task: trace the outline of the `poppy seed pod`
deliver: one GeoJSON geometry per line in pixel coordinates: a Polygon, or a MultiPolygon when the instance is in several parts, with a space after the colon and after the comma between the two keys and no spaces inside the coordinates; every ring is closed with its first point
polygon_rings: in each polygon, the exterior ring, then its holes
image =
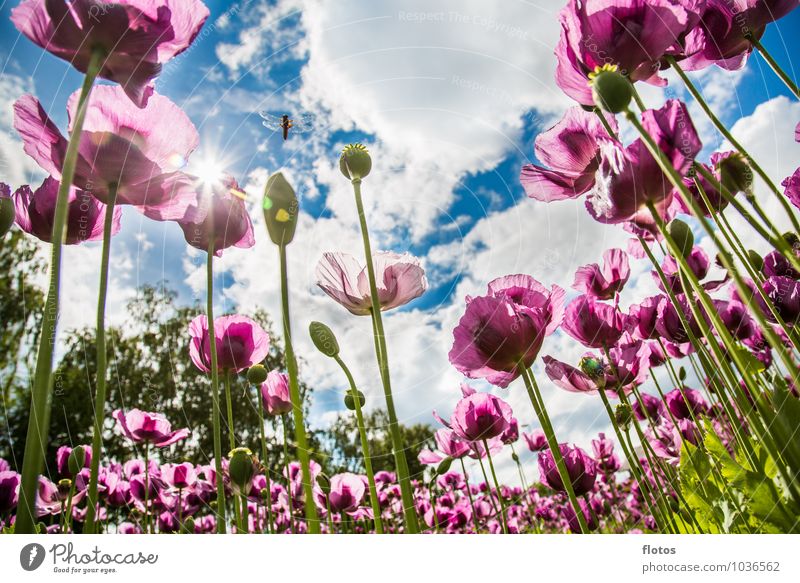
{"type": "Polygon", "coordinates": [[[633,88],[630,81],[623,75],[617,71],[616,66],[605,65],[596,69],[590,76],[590,81],[594,102],[600,109],[616,114],[624,111],[628,108],[633,96],[633,88]]]}
{"type": "Polygon", "coordinates": [[[277,245],[286,245],[292,241],[295,233],[299,208],[299,203],[294,190],[281,173],[277,172],[269,177],[265,187],[263,206],[264,217],[268,232],[273,243],[277,245]]]}
{"type": "Polygon", "coordinates": [[[233,449],[229,454],[229,473],[233,487],[242,493],[247,494],[255,471],[252,451],[244,447],[233,449]]]}
{"type": "Polygon", "coordinates": [[[5,184],[0,182],[0,237],[3,237],[11,228],[15,221],[16,215],[14,202],[10,195],[10,188],[5,184]]]}
{"type": "Polygon", "coordinates": [[[317,484],[325,495],[329,494],[331,490],[331,484],[330,479],[325,473],[320,473],[316,479],[317,484]]]}
{"type": "Polygon", "coordinates": [[[247,372],[247,376],[248,382],[254,385],[260,385],[264,383],[267,379],[268,373],[266,369],[263,365],[259,364],[255,364],[249,368],[247,372]]]}
{"type": "Polygon", "coordinates": [[[682,254],[684,258],[689,258],[694,246],[694,236],[689,226],[684,222],[678,219],[673,219],[666,227],[667,232],[677,245],[678,251],[682,254]]]}
{"type": "Polygon", "coordinates": [[[352,181],[359,181],[365,177],[370,173],[372,164],[370,155],[366,147],[359,143],[347,145],[343,150],[339,162],[340,170],[345,177],[352,181]]]}
{"type": "Polygon", "coordinates": [[[68,469],[71,475],[77,475],[83,469],[86,462],[86,452],[83,446],[78,446],[73,448],[68,458],[68,469]]]}
{"type": "Polygon", "coordinates": [[[620,404],[615,408],[614,417],[615,415],[615,420],[619,427],[626,431],[629,427],[632,419],[632,411],[630,406],[626,404],[620,404]]]}
{"type": "Polygon", "coordinates": [[[753,183],[753,172],[747,162],[746,158],[740,154],[735,153],[720,159],[718,166],[718,170],[721,184],[725,188],[732,194],[739,192],[749,192],[753,183]]]}
{"type": "Polygon", "coordinates": [[[72,486],[72,481],[69,479],[63,479],[58,482],[57,487],[59,496],[65,499],[69,494],[69,492],[72,486]]]}
{"type": "Polygon", "coordinates": [[[309,333],[316,348],[325,355],[332,358],[337,356],[340,350],[337,339],[331,329],[326,325],[317,321],[312,321],[309,326],[309,333]]]}
{"type": "Polygon", "coordinates": [[[453,460],[451,457],[447,457],[441,461],[438,466],[436,472],[437,475],[443,475],[449,471],[453,460]]]}
{"type": "MultiPolygon", "coordinates": [[[[346,408],[352,411],[356,410],[355,400],[352,391],[350,391],[345,395],[344,402],[346,408]]],[[[359,401],[361,407],[365,406],[365,397],[364,393],[359,390],[356,391],[359,401]]]]}

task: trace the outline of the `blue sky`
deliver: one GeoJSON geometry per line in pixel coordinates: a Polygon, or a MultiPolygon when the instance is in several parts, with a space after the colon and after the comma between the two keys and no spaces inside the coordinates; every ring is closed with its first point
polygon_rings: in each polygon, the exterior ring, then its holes
{"type": "MultiPolygon", "coordinates": [[[[523,1],[489,5],[476,1],[455,3],[445,0],[374,3],[352,0],[327,4],[311,0],[282,0],[268,3],[255,0],[243,3],[207,1],[212,17],[190,50],[167,65],[156,89],[184,107],[203,137],[194,158],[226,167],[256,200],[268,174],[282,168],[294,182],[305,215],[293,250],[292,279],[298,330],[310,319],[324,319],[338,330],[356,364],[356,377],[379,402],[363,320],[351,317],[314,289],[313,268],[321,250],[340,249],[359,254],[357,232],[346,184],[334,167],[340,147],[351,141],[365,141],[375,157],[376,169],[364,185],[377,246],[423,256],[432,287],[427,294],[388,319],[403,419],[429,420],[432,407],[447,412],[457,399],[459,377],[446,361],[450,331],[460,315],[464,293],[479,293],[492,277],[520,271],[569,288],[575,267],[599,260],[603,250],[613,244],[624,247],[625,235],[587,220],[579,202],[545,206],[526,199],[517,179],[520,167],[532,157],[535,134],[555,122],[569,103],[552,84],[557,7],[537,7],[523,1]],[[284,140],[260,125],[259,108],[278,112],[314,111],[319,130],[284,140]]],[[[119,323],[125,320],[123,305],[139,285],[167,279],[186,303],[203,296],[201,258],[188,251],[177,226],[151,222],[126,208],[122,231],[113,244],[118,270],[110,310],[119,323]]],[[[697,77],[730,126],[747,117],[738,128],[762,147],[777,175],[798,162],[797,149],[787,152],[769,132],[791,131],[800,117],[789,93],[756,54],[743,72],[728,75],[717,71],[697,77]]],[[[0,4],[5,107],[26,90],[32,89],[62,128],[65,124],[64,104],[82,80],[79,74],[19,35],[8,19],[14,1],[0,4]]],[[[277,314],[274,251],[264,243],[263,226],[255,215],[258,245],[249,252],[230,251],[218,262],[219,308],[225,310],[263,306],[277,314]]],[[[341,379],[329,363],[317,359],[308,342],[301,342],[309,380],[319,387],[314,410],[317,423],[341,408],[341,379]]],[[[93,313],[96,246],[75,252],[80,268],[65,325],[89,324],[84,315],[93,313]]],[[[800,47],[800,10],[769,28],[762,42],[789,71],[800,47]]],[[[567,435],[580,441],[604,425],[594,406],[565,401],[562,395],[552,394],[552,405],[565,416],[584,415],[584,428],[567,435]]],[[[35,166],[25,162],[9,133],[2,166],[17,180],[38,181],[35,166]]],[[[644,265],[633,270],[646,276],[630,283],[630,302],[648,291],[649,275],[644,265]]],[[[693,111],[709,154],[721,143],[693,111]]],[[[559,336],[549,351],[576,357],[581,352],[559,336]]],[[[664,95],[658,89],[643,90],[648,103],[659,104],[664,95]]],[[[533,417],[526,407],[520,416],[524,426],[533,417]]],[[[527,407],[514,397],[511,404],[527,407]]]]}

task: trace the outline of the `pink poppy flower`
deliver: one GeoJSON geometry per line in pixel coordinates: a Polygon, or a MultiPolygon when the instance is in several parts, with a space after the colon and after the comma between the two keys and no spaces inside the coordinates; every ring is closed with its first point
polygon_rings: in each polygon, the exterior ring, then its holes
{"type": "Polygon", "coordinates": [[[583,105],[594,106],[588,75],[597,67],[609,64],[617,66],[621,72],[632,80],[663,86],[667,82],[658,76],[663,57],[668,54],[681,54],[680,42],[699,20],[705,0],[609,0],[599,3],[580,0],[570,0],[560,13],[561,35],[556,51],[557,60],[556,83],[570,97],[583,105]]]}
{"type": "Polygon", "coordinates": [[[614,346],[620,338],[628,325],[628,318],[614,306],[598,302],[589,296],[583,294],[569,304],[566,309],[563,327],[566,332],[585,346],[592,348],[601,348],[614,346]]]}
{"type": "MultiPolygon", "coordinates": [[[[12,196],[15,207],[17,225],[24,231],[46,242],[51,242],[59,182],[51,177],[47,177],[36,191],[25,185],[16,190],[12,196]]],[[[88,241],[102,240],[107,206],[92,196],[90,192],[71,187],[69,191],[66,229],[64,243],[70,245],[88,241]]],[[[111,235],[117,234],[121,227],[121,208],[115,207],[111,235]]]]}
{"type": "Polygon", "coordinates": [[[111,413],[120,430],[127,438],[136,443],[149,443],[159,447],[165,447],[187,438],[191,432],[186,428],[173,431],[171,425],[164,415],[157,413],[145,412],[138,409],[132,409],[126,414],[120,408],[111,413]]]}
{"type": "Polygon", "coordinates": [[[16,472],[9,470],[0,471],[0,514],[4,514],[12,509],[17,505],[19,492],[20,479],[20,475],[16,472]]]}
{"type": "MultiPolygon", "coordinates": [[[[580,496],[592,490],[597,476],[597,469],[594,460],[579,447],[566,444],[559,444],[559,449],[564,459],[568,474],[576,496],[580,496]]],[[[542,481],[552,489],[562,492],[566,491],[552,454],[549,450],[543,450],[538,457],[539,474],[542,481]]]]}
{"type": "MultiPolygon", "coordinates": [[[[186,114],[168,98],[154,93],[144,108],[138,108],[123,96],[122,88],[115,86],[98,86],[92,91],[81,136],[73,186],[90,192],[102,202],[107,202],[110,188],[117,187],[117,204],[133,204],[147,216],[156,220],[175,220],[183,218],[189,206],[196,198],[186,184],[190,179],[179,171],[199,143],[198,132],[186,114]]],[[[14,127],[22,138],[25,152],[55,179],[60,179],[68,142],[45,112],[38,100],[31,95],[24,95],[14,103],[14,127]]],[[[79,91],[69,98],[67,109],[70,132],[76,115],[79,91]]]]}
{"type": "MultiPolygon", "coordinates": [[[[250,318],[238,315],[215,317],[214,326],[218,364],[218,370],[229,370],[238,373],[264,360],[269,352],[270,338],[260,325],[250,318]]],[[[206,315],[199,315],[189,324],[190,344],[190,358],[197,368],[205,372],[210,372],[211,361],[210,342],[208,335],[208,321],[206,315]]]]}
{"type": "Polygon", "coordinates": [[[613,298],[621,291],[628,280],[630,275],[628,256],[622,249],[613,248],[606,251],[603,256],[604,264],[602,270],[597,263],[581,267],[576,271],[573,285],[573,289],[600,300],[608,300],[613,298]]]}
{"type": "Polygon", "coordinates": [[[186,49],[196,37],[209,14],[207,7],[198,0],[128,0],[117,2],[98,2],[94,0],[25,0],[11,12],[11,19],[17,29],[37,45],[70,63],[81,72],[86,72],[93,48],[102,48],[106,53],[99,76],[120,84],[127,96],[140,107],[144,105],[152,92],[151,82],[160,72],[163,64],[186,49]]]}
{"type": "Polygon", "coordinates": [[[330,485],[330,492],[328,498],[332,511],[350,513],[356,511],[363,501],[366,493],[366,487],[362,477],[351,473],[342,473],[331,476],[330,485]]]}
{"type": "Polygon", "coordinates": [[[449,428],[440,428],[435,432],[434,437],[437,445],[438,451],[433,451],[425,449],[421,450],[418,455],[418,460],[425,465],[434,465],[449,457],[455,459],[462,458],[470,452],[470,445],[455,434],[453,430],[449,428]]]}
{"type": "Polygon", "coordinates": [[[261,386],[262,404],[267,414],[271,416],[276,416],[286,414],[292,410],[292,405],[290,396],[288,375],[272,369],[267,375],[267,379],[261,386]]]}
{"type": "Polygon", "coordinates": [[[542,358],[545,365],[545,372],[550,380],[559,387],[569,392],[586,393],[593,393],[598,390],[598,386],[589,376],[579,369],[557,360],[547,355],[542,358]]]}
{"type": "Polygon", "coordinates": [[[466,310],[454,332],[454,342],[448,357],[455,368],[470,378],[485,378],[488,382],[501,387],[506,387],[521,374],[522,366],[530,367],[539,352],[545,337],[555,331],[562,321],[564,312],[564,290],[554,285],[550,291],[533,278],[526,275],[509,275],[489,282],[488,295],[474,298],[468,297],[466,310]]]}
{"type": "Polygon", "coordinates": [[[784,194],[795,207],[800,208],[800,168],[799,166],[791,176],[786,178],[781,184],[784,188],[784,194]]]}
{"type": "MultiPolygon", "coordinates": [[[[355,315],[369,315],[371,311],[370,287],[366,268],[354,256],[339,252],[326,252],[318,263],[316,269],[317,285],[329,296],[355,315]]],[[[404,305],[423,294],[427,289],[428,283],[419,260],[407,253],[376,252],[372,255],[381,312],[404,305]]]]}
{"type": "Polygon", "coordinates": [[[172,488],[177,490],[191,488],[197,483],[197,474],[194,465],[188,462],[174,464],[165,464],[161,466],[161,476],[165,483],[172,488]]]}
{"type": "MultiPolygon", "coordinates": [[[[594,187],[597,172],[603,160],[603,152],[616,143],[595,114],[586,111],[580,107],[576,106],[569,109],[557,124],[537,136],[535,143],[536,158],[547,167],[530,164],[523,166],[520,176],[520,180],[528,196],[544,202],[575,198],[589,191],[594,187]]],[[[610,125],[616,132],[617,124],[612,115],[605,115],[610,125]]]]}
{"type": "Polygon", "coordinates": [[[450,422],[452,429],[458,437],[470,442],[486,440],[499,436],[506,431],[512,419],[512,411],[510,406],[500,398],[487,393],[475,393],[461,399],[457,404],[451,418],[450,422]]]}
{"type": "Polygon", "coordinates": [[[548,447],[546,437],[544,433],[540,428],[527,433],[523,433],[522,435],[528,447],[531,452],[539,452],[544,450],[548,447]]]}

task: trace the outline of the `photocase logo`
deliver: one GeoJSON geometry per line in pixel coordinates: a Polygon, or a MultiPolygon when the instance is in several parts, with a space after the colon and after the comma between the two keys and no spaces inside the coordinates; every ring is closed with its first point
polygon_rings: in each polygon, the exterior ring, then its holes
{"type": "Polygon", "coordinates": [[[23,547],[20,552],[20,563],[23,569],[27,571],[33,571],[40,567],[45,558],[45,550],[43,546],[37,543],[30,543],[23,547]]]}

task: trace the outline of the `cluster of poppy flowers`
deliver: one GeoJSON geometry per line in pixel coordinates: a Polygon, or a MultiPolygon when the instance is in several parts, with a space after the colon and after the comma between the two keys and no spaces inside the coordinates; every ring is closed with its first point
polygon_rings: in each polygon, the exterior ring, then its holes
{"type": "Polygon", "coordinates": [[[213,259],[231,246],[252,247],[255,237],[242,190],[230,175],[206,183],[185,170],[199,137],[189,117],[151,85],[163,65],[190,45],[209,13],[199,0],[135,0],[105,3],[25,0],[11,13],[14,24],[31,40],[86,73],[85,85],[68,100],[69,138],[63,136],[35,97],[26,94],[15,103],[15,125],[27,152],[49,175],[40,187],[0,188],[0,201],[22,230],[54,246],[46,314],[59,313],[60,245],[103,240],[98,325],[96,416],[92,445],[58,450],[58,483],[41,475],[47,430],[36,425],[49,416],[55,318],[44,317],[31,400],[30,428],[21,475],[0,460],[0,520],[19,533],[34,532],[38,518],[53,516],[47,530],[95,532],[112,521],[118,532],[277,532],[631,532],[756,532],[773,516],[749,505],[742,472],[771,480],[771,507],[790,517],[800,508],[800,450],[791,428],[796,426],[800,303],[798,172],[783,182],[783,192],[717,118],[685,72],[713,66],[731,70],[742,67],[756,49],[799,99],[799,90],[759,42],[767,26],[798,6],[798,0],[651,0],[569,1],[561,12],[556,84],[578,104],[535,140],[539,165],[525,165],[519,179],[529,197],[547,203],[584,196],[588,213],[602,223],[617,224],[632,235],[627,249],[606,250],[602,263],[579,267],[572,286],[579,295],[567,303],[565,290],[523,273],[489,281],[485,295],[469,297],[453,336],[449,362],[467,378],[505,389],[521,378],[539,427],[521,436],[538,457],[538,483],[532,485],[515,450],[520,425],[507,401],[464,384],[451,416],[435,434],[437,450],[416,452],[431,476],[411,476],[396,416],[382,312],[403,306],[426,291],[428,284],[420,260],[407,254],[372,251],[361,189],[371,170],[371,157],[362,145],[347,146],[340,157],[340,171],[351,182],[364,248],[364,259],[337,252],[324,253],[316,269],[319,288],[353,315],[370,317],[396,472],[374,472],[361,408],[366,402],[344,360],[333,331],[320,321],[308,329],[316,348],[339,364],[348,384],[345,402],[357,419],[365,473],[326,476],[309,454],[292,336],[286,255],[297,226],[298,200],[280,172],[268,179],[262,205],[267,233],[279,252],[286,373],[262,368],[271,340],[254,321],[241,315],[213,316],[213,259]],[[144,449],[144,459],[101,464],[106,380],[104,321],[109,239],[120,230],[120,204],[132,205],[150,219],[178,222],[189,245],[208,252],[207,310],[188,325],[190,360],[210,377],[214,450],[210,465],[156,463],[149,451],[189,437],[188,429],[175,430],[159,413],[114,410],[119,433],[144,449]],[[266,416],[292,416],[298,461],[284,455],[281,476],[269,475],[271,448],[261,422],[261,445],[237,443],[231,405],[230,376],[245,372],[266,416]],[[600,433],[587,450],[559,441],[535,374],[539,366],[553,385],[569,392],[600,396],[617,443],[600,433]],[[703,147],[685,103],[675,99],[647,109],[634,84],[666,85],[659,71],[673,69],[732,150],[696,160],[703,147]],[[659,293],[623,310],[619,304],[634,262],[648,258],[659,293]],[[547,339],[559,329],[588,350],[577,363],[541,354],[547,339]],[[780,233],[754,193],[754,175],[780,203],[795,232],[780,233]],[[733,208],[772,249],[763,257],[746,247],[723,213],[733,208]],[[519,485],[500,485],[492,456],[507,446],[519,468],[519,485]],[[724,275],[710,280],[712,261],[685,221],[697,221],[724,275]],[[702,514],[713,504],[728,505],[744,518],[728,521],[702,514]],[[222,394],[227,404],[230,452],[225,457],[221,442],[222,394]],[[484,480],[471,485],[464,458],[478,461],[484,480]],[[621,121],[639,135],[627,145],[620,138],[621,121]],[[715,478],[723,478],[715,501],[705,499],[715,478]],[[665,370],[672,388],[663,392],[656,371],[665,370]],[[678,362],[690,364],[697,388],[688,387],[686,370],[678,362]],[[94,87],[97,77],[117,83],[94,87]],[[650,381],[657,395],[642,389],[650,381]]]}

